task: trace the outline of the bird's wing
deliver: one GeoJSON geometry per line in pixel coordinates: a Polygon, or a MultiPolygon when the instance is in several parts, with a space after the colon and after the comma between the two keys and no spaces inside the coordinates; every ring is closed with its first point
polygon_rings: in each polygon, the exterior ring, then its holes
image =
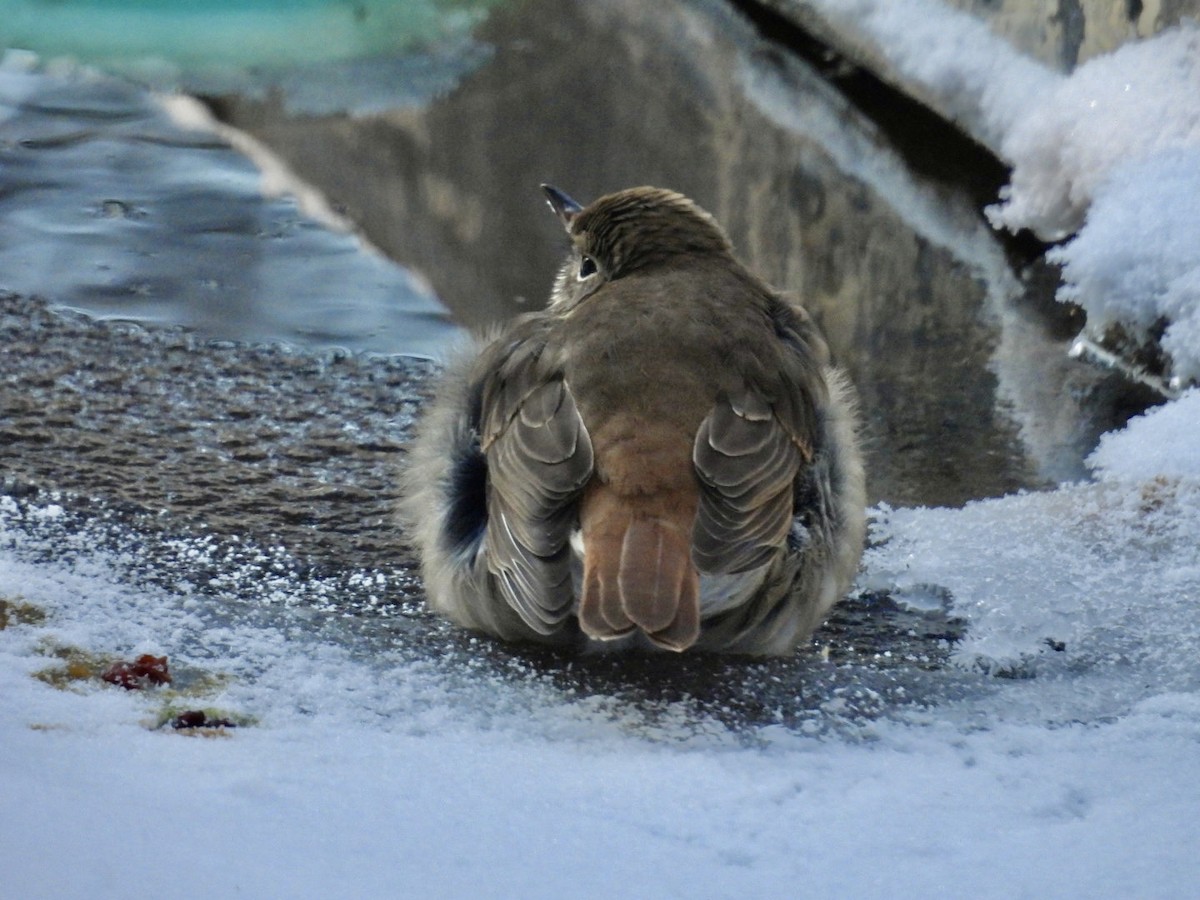
{"type": "Polygon", "coordinates": [[[569,539],[577,518],[576,500],[592,474],[593,462],[592,445],[568,386],[559,373],[548,371],[541,361],[541,349],[536,341],[510,342],[496,358],[487,359],[481,401],[481,444],[488,468],[486,551],[488,567],[503,598],[534,631],[550,635],[571,612],[574,600],[569,539]]]}
{"type": "Polygon", "coordinates": [[[693,460],[700,484],[700,501],[693,531],[692,559],[702,574],[742,573],[766,563],[788,535],[794,518],[797,484],[818,448],[817,410],[826,392],[822,369],[826,348],[803,312],[780,299],[775,310],[776,352],[758,355],[747,361],[739,388],[720,398],[699,428],[693,445],[693,460]]]}

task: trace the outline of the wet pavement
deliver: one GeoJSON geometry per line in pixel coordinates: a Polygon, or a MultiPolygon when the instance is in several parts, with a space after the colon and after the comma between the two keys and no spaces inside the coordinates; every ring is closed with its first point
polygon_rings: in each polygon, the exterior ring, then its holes
{"type": "Polygon", "coordinates": [[[281,543],[304,562],[352,568],[390,566],[402,539],[392,519],[401,447],[420,402],[422,380],[433,364],[409,358],[301,351],[285,347],[208,343],[181,329],[148,328],[51,313],[42,302],[0,293],[0,345],[4,346],[3,398],[0,402],[0,461],[7,480],[94,496],[155,512],[163,511],[206,531],[233,535],[249,533],[263,543],[281,543]]]}
{"type": "Polygon", "coordinates": [[[414,560],[392,515],[398,466],[432,366],[417,360],[204,342],[178,329],[144,328],[51,312],[42,301],[0,294],[0,340],[5,348],[5,369],[0,382],[0,454],[8,529],[25,536],[10,549],[63,566],[101,553],[120,578],[203,601],[209,620],[282,620],[388,666],[398,660],[427,664],[448,684],[485,679],[611,708],[638,728],[649,728],[669,714],[674,734],[720,725],[750,740],[760,726],[776,725],[808,731],[857,729],[872,720],[991,690],[989,678],[946,665],[962,625],[943,611],[906,610],[879,593],[846,600],[807,646],[792,658],[763,661],[711,656],[579,654],[505,644],[465,632],[425,612],[414,560]]]}

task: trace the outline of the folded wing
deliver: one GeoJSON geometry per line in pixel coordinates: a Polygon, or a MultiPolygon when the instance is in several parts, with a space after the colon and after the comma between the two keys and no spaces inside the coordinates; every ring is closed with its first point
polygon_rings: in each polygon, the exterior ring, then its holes
{"type": "Polygon", "coordinates": [[[693,531],[692,561],[704,574],[732,574],[752,570],[768,562],[787,539],[795,514],[797,480],[813,460],[818,438],[817,410],[822,404],[827,390],[819,370],[825,350],[802,311],[781,300],[774,308],[778,353],[750,360],[739,388],[720,397],[697,431],[693,449],[693,462],[701,486],[699,507],[693,531]]]}
{"type": "Polygon", "coordinates": [[[481,445],[488,463],[488,522],[485,540],[486,562],[501,596],[533,630],[541,634],[552,634],[571,613],[574,603],[569,538],[577,523],[576,501],[593,472],[592,445],[568,386],[559,375],[542,373],[536,356],[517,348],[486,383],[482,400],[483,426],[481,445]]]}

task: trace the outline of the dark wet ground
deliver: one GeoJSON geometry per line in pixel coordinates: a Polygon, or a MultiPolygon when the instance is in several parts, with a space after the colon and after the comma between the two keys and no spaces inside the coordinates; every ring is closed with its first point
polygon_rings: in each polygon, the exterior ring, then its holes
{"type": "Polygon", "coordinates": [[[53,313],[40,301],[0,294],[0,340],[6,351],[0,387],[0,466],[4,473],[3,492],[19,506],[9,523],[31,537],[32,552],[61,565],[102,548],[110,565],[131,582],[202,597],[231,616],[296,615],[308,634],[321,633],[369,658],[423,661],[450,684],[487,678],[552,688],[567,702],[599,702],[651,724],[659,714],[743,728],[777,724],[806,730],[851,725],[988,689],[986,679],[945,665],[961,625],[944,614],[905,611],[880,594],[861,595],[845,602],[809,645],[792,658],[764,661],[697,655],[574,654],[503,644],[455,628],[424,611],[414,561],[392,516],[397,471],[431,365],[420,361],[203,342],[176,329],[142,328],[53,313]],[[46,516],[47,505],[62,506],[62,514],[46,516]]]}
{"type": "Polygon", "coordinates": [[[51,313],[42,302],[0,293],[0,340],[5,359],[0,414],[0,465],[10,481],[90,495],[156,512],[221,535],[252,534],[260,543],[281,543],[305,563],[343,568],[385,568],[394,562],[401,537],[393,519],[401,447],[421,397],[421,384],[433,364],[410,358],[299,351],[282,346],[207,343],[180,329],[155,329],[51,313]]]}

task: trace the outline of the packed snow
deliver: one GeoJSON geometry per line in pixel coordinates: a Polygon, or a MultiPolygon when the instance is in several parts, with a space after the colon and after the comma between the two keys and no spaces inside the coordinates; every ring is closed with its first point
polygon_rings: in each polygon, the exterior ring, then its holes
{"type": "Polygon", "coordinates": [[[814,6],[839,30],[866,43],[908,88],[927,98],[1014,167],[1011,182],[989,214],[997,228],[1029,229],[1046,241],[1071,240],[1050,254],[1064,269],[1060,300],[1080,305],[1088,315],[1087,335],[1100,340],[1110,326],[1121,325],[1135,342],[1153,338],[1155,328],[1165,324],[1160,346],[1170,356],[1169,384],[1174,391],[1200,378],[1200,24],[1186,24],[1088,61],[1067,76],[1050,70],[992,36],[984,23],[937,0],[814,0],[814,6]]]}

